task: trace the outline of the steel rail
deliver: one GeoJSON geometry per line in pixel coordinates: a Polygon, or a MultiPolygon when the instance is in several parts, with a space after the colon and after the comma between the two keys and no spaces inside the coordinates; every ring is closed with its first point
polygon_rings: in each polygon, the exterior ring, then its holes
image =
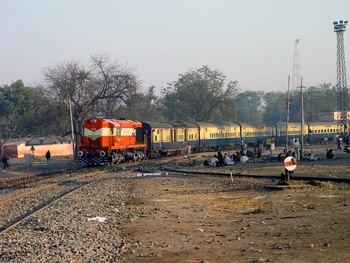
{"type": "MultiPolygon", "coordinates": [[[[167,168],[164,168],[165,171],[169,171],[178,173],[193,174],[199,174],[223,177],[230,176],[245,178],[251,178],[262,179],[266,178],[275,179],[281,179],[281,176],[273,175],[252,175],[237,173],[221,173],[211,172],[195,171],[183,170],[167,168]]],[[[292,180],[305,181],[310,180],[327,181],[341,183],[350,183],[350,178],[337,177],[319,176],[302,176],[292,175],[292,180]]]]}

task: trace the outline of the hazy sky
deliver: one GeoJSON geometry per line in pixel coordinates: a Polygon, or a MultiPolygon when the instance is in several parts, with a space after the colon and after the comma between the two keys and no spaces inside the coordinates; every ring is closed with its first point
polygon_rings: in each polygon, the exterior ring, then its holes
{"type": "MultiPolygon", "coordinates": [[[[307,86],[336,82],[336,35],[333,31],[333,21],[350,20],[350,0],[111,0],[0,0],[0,85],[9,84],[19,79],[23,80],[26,85],[34,85],[42,80],[42,69],[75,59],[83,62],[87,65],[91,55],[103,54],[135,68],[134,73],[141,79],[144,90],[154,84],[158,91],[168,83],[177,80],[179,74],[207,65],[212,69],[217,69],[227,76],[227,81],[238,81],[240,88],[244,90],[286,91],[288,78],[293,72],[294,44],[296,39],[300,39],[299,48],[302,68],[303,84],[307,86]]],[[[344,41],[347,66],[350,62],[350,32],[344,32],[344,41]]],[[[348,65],[348,84],[350,67],[348,65]]]]}

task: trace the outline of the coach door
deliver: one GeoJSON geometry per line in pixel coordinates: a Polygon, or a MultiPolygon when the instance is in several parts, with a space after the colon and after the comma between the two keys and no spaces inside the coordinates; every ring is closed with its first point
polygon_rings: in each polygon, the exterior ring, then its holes
{"type": "Polygon", "coordinates": [[[164,139],[164,133],[163,129],[160,129],[160,149],[163,149],[164,139]]]}

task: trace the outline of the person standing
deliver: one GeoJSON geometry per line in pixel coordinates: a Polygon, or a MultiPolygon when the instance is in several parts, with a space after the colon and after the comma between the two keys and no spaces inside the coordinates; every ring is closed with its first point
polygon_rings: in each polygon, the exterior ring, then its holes
{"type": "Polygon", "coordinates": [[[271,137],[269,137],[268,139],[267,137],[266,144],[266,150],[270,151],[271,149],[271,137]]]}
{"type": "Polygon", "coordinates": [[[243,138],[241,138],[240,141],[240,148],[241,152],[243,152],[245,148],[245,143],[243,138]]]}
{"type": "Polygon", "coordinates": [[[51,160],[50,161],[51,157],[51,154],[49,150],[48,150],[45,156],[47,160],[47,164],[49,165],[51,160]]]}
{"type": "Polygon", "coordinates": [[[263,145],[262,141],[259,140],[258,143],[258,158],[262,158],[261,157],[263,153],[263,145]]]}
{"type": "Polygon", "coordinates": [[[293,147],[295,151],[294,152],[295,157],[297,161],[300,161],[300,152],[299,147],[300,149],[300,144],[298,139],[293,139],[292,144],[293,147]]]}
{"type": "Polygon", "coordinates": [[[2,157],[1,160],[3,164],[3,169],[7,169],[5,168],[9,169],[9,157],[6,152],[2,157]]]}
{"type": "Polygon", "coordinates": [[[274,149],[275,151],[275,140],[273,136],[272,136],[270,141],[271,143],[271,147],[270,145],[271,154],[274,149]]]}
{"type": "Polygon", "coordinates": [[[189,142],[187,146],[186,146],[188,158],[192,157],[191,156],[191,146],[189,142]]]}

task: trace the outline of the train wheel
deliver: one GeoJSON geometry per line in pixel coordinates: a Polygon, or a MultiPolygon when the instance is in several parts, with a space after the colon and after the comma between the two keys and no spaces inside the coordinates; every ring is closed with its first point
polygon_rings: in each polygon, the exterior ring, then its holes
{"type": "Polygon", "coordinates": [[[139,159],[140,161],[145,159],[145,156],[143,152],[141,151],[137,152],[138,161],[139,159]]]}
{"type": "Polygon", "coordinates": [[[146,159],[146,157],[144,153],[143,152],[139,152],[139,156],[140,160],[142,160],[146,159]]]}
{"type": "Polygon", "coordinates": [[[122,154],[114,153],[112,155],[112,162],[113,164],[117,164],[123,162],[124,160],[124,158],[122,154]]]}
{"type": "Polygon", "coordinates": [[[117,162],[117,157],[115,153],[114,152],[111,156],[111,163],[114,164],[117,162]]]}

